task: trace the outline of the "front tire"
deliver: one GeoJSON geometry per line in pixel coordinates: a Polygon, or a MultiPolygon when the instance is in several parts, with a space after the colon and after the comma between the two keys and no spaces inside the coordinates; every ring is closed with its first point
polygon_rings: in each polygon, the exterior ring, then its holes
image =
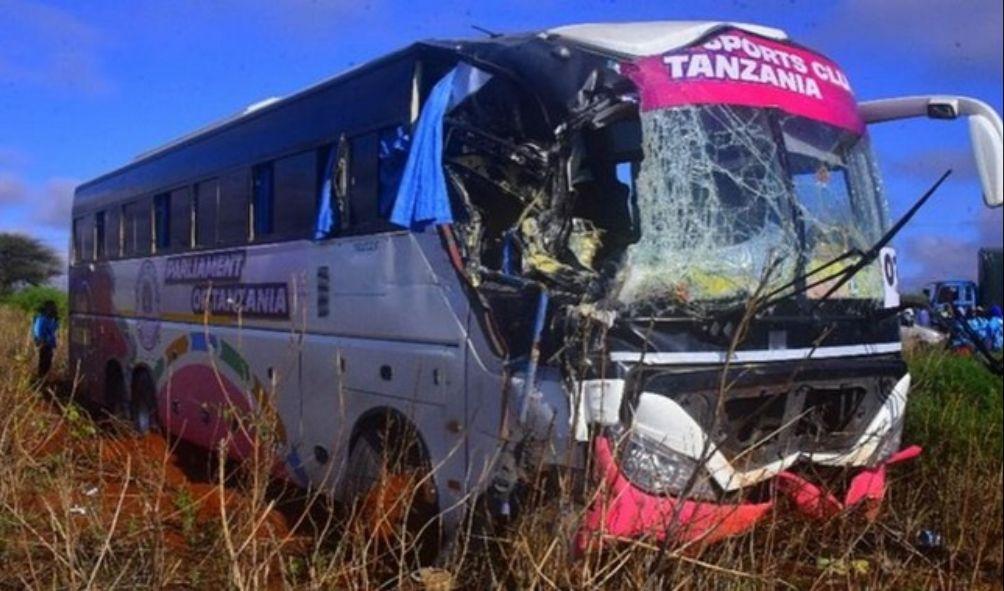
{"type": "Polygon", "coordinates": [[[403,425],[397,420],[389,420],[363,430],[358,436],[351,450],[346,468],[346,498],[352,504],[354,521],[364,535],[371,536],[382,546],[400,548],[403,535],[403,545],[420,565],[429,565],[436,558],[441,544],[441,530],[435,484],[431,476],[431,466],[413,428],[403,425]]]}

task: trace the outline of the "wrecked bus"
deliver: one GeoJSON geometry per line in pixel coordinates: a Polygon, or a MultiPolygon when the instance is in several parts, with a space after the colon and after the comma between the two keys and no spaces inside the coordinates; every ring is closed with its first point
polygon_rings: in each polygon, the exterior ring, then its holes
{"type": "Polygon", "coordinates": [[[835,63],[767,27],[713,21],[573,25],[532,34],[418,43],[286,98],[266,100],[223,122],[178,140],[77,188],[73,209],[70,354],[85,393],[145,431],[152,426],[211,449],[223,440],[230,455],[245,456],[257,435],[233,417],[268,410],[278,419],[276,447],[283,477],[340,498],[365,498],[399,472],[425,474],[423,504],[451,532],[477,498],[498,514],[509,514],[519,480],[539,463],[589,470],[603,486],[584,518],[578,542],[584,546],[597,534],[711,539],[748,530],[784,494],[808,514],[823,516],[864,503],[872,512],[884,494],[886,467],[919,451],[899,448],[910,379],[899,350],[895,256],[887,241],[903,223],[891,223],[866,126],[905,117],[968,118],[987,205],[1001,204],[1001,118],[973,98],[935,96],[857,103],[848,78],[835,63]],[[829,491],[811,479],[812,467],[838,467],[852,472],[847,490],[829,491]],[[404,440],[410,450],[389,476],[384,451],[404,440]]]}

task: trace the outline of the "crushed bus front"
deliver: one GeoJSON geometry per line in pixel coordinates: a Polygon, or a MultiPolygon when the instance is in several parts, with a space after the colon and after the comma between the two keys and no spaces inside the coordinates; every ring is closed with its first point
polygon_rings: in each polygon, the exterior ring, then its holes
{"type": "MultiPolygon", "coordinates": [[[[886,394],[868,421],[857,421],[856,437],[839,445],[825,445],[818,433],[807,437],[815,420],[836,419],[853,429],[850,417],[835,417],[833,407],[804,412],[792,421],[790,430],[777,427],[788,412],[741,415],[739,419],[744,425],[716,429],[721,433],[760,432],[752,446],[731,449],[727,434],[716,443],[695,419],[692,402],[685,408],[671,398],[688,399],[687,395],[671,397],[644,391],[633,411],[630,429],[624,430],[618,413],[603,413],[603,407],[623,408],[623,385],[608,380],[584,384],[582,418],[596,425],[607,424],[592,440],[592,462],[597,488],[575,543],[580,552],[603,539],[646,536],[661,539],[670,536],[675,542],[705,544],[750,530],[774,509],[776,500],[783,497],[803,516],[814,519],[829,519],[851,510],[860,510],[868,519],[874,519],[885,495],[887,466],[916,457],[921,451],[916,445],[898,450],[909,379],[906,374],[886,394]],[[801,474],[812,471],[795,469],[802,464],[844,468],[849,474],[845,490],[829,490],[801,474]],[[743,494],[748,489],[757,489],[753,495],[743,494]]],[[[736,418],[727,408],[720,416],[726,421],[736,418]]],[[[724,400],[724,408],[742,398],[730,397],[724,400]]],[[[769,407],[762,398],[758,406],[769,407]]],[[[803,384],[796,389],[810,390],[803,384]]]]}
{"type": "MultiPolygon", "coordinates": [[[[594,534],[629,536],[649,534],[707,541],[748,530],[784,495],[804,514],[822,518],[864,505],[871,516],[884,495],[886,467],[917,454],[916,448],[899,449],[910,379],[900,352],[895,254],[885,249],[879,262],[858,265],[889,228],[887,205],[867,132],[847,77],[828,58],[790,43],[777,31],[723,24],[682,33],[655,53],[604,54],[602,46],[631,28],[561,30],[505,51],[473,47],[471,60],[443,78],[438,110],[423,112],[418,128],[444,118],[443,161],[455,214],[442,232],[456,270],[475,289],[485,331],[507,358],[509,415],[502,423],[504,467],[539,464],[524,454],[540,447],[519,442],[549,440],[548,461],[591,467],[600,486],[578,538],[583,548],[594,534]],[[843,490],[829,490],[810,475],[813,467],[844,470],[852,476],[843,490]],[[530,86],[478,68],[502,65],[527,74],[530,86]],[[567,61],[559,76],[540,77],[540,67],[556,59],[567,61]]],[[[495,490],[513,490],[514,468],[495,478],[495,490]]]]}

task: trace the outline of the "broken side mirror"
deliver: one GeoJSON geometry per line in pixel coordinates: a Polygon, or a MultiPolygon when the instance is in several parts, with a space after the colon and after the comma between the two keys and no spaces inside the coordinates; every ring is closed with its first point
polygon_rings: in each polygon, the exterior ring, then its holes
{"type": "Polygon", "coordinates": [[[869,124],[908,118],[925,117],[933,119],[955,119],[963,115],[968,116],[972,148],[983,191],[984,201],[989,208],[1004,205],[1004,129],[1000,115],[985,102],[973,98],[946,96],[914,96],[863,102],[858,107],[865,122],[869,124]]]}

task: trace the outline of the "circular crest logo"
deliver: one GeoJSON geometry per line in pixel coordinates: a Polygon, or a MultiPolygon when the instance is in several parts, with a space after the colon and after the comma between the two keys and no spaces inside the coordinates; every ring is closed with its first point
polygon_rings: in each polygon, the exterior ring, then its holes
{"type": "Polygon", "coordinates": [[[159,340],[160,326],[160,297],[156,267],[152,261],[147,260],[143,262],[138,273],[135,288],[135,311],[137,318],[137,329],[139,341],[142,347],[147,350],[153,349],[159,340]]]}

